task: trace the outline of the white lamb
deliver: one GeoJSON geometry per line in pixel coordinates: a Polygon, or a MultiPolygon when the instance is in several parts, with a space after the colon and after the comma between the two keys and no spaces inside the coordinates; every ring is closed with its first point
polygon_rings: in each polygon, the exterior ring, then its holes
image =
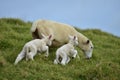
{"type": "Polygon", "coordinates": [[[78,38],[75,36],[69,36],[69,42],[61,47],[57,49],[56,54],[56,59],[54,60],[54,64],[62,63],[60,64],[64,65],[67,64],[70,60],[70,56],[73,58],[75,58],[77,54],[77,50],[74,49],[74,46],[78,45],[78,38]],[[59,58],[62,58],[61,63],[59,59],[59,58]]]}
{"type": "Polygon", "coordinates": [[[48,57],[49,53],[49,47],[47,47],[52,45],[52,35],[46,36],[42,34],[43,38],[41,39],[35,39],[26,43],[23,48],[21,52],[20,51],[20,55],[19,53],[16,59],[14,64],[16,65],[17,63],[25,57],[26,57],[26,60],[30,60],[28,59],[34,60],[34,58],[33,58],[37,53],[37,51],[44,52],[46,52],[46,55],[44,56],[48,57]]]}

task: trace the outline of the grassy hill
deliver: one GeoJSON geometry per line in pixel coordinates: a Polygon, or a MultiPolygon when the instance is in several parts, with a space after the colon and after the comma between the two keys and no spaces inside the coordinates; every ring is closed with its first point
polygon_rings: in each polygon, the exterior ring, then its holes
{"type": "Polygon", "coordinates": [[[0,20],[0,80],[120,80],[120,38],[99,30],[81,30],[76,28],[78,31],[82,33],[86,36],[92,40],[95,47],[93,52],[93,56],[90,60],[86,60],[84,57],[84,55],[81,50],[77,48],[80,58],[80,60],[76,58],[76,59],[71,60],[71,62],[65,66],[59,65],[54,65],[53,62],[55,58],[55,52],[57,48],[50,48],[50,56],[47,58],[44,57],[44,53],[40,55],[36,55],[35,57],[35,61],[25,61],[25,59],[23,59],[17,66],[13,65],[14,61],[24,45],[24,44],[32,39],[30,31],[31,25],[31,23],[29,22],[25,22],[19,19],[3,18],[1,19],[0,20]]]}

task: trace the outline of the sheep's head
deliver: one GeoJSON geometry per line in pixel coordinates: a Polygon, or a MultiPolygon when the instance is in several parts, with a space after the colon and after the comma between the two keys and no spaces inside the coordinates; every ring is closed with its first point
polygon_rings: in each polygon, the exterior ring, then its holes
{"type": "MultiPolygon", "coordinates": [[[[92,43],[92,41],[88,40],[84,43],[83,42],[82,49],[83,53],[84,52],[86,58],[88,59],[92,57],[92,52],[94,47],[92,43]]],[[[79,43],[79,45],[80,45],[80,44],[79,43]]]]}

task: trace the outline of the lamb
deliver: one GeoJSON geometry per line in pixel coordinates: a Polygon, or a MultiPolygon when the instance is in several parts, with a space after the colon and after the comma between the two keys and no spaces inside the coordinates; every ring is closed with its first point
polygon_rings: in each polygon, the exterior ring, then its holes
{"type": "Polygon", "coordinates": [[[48,57],[49,55],[49,47],[47,47],[52,45],[52,35],[46,36],[42,34],[43,38],[41,39],[35,39],[26,43],[23,48],[21,52],[20,51],[20,55],[19,53],[16,59],[14,64],[16,65],[17,63],[25,57],[26,57],[26,61],[30,59],[33,60],[35,59],[33,58],[37,53],[37,51],[44,52],[46,52],[45,56],[48,57]]]}
{"type": "Polygon", "coordinates": [[[54,35],[53,38],[52,45],[51,47],[64,45],[64,44],[68,43],[69,39],[68,38],[69,35],[76,35],[78,38],[78,47],[81,48],[81,49],[84,53],[86,58],[88,59],[92,57],[92,55],[93,47],[94,47],[91,40],[90,41],[87,37],[75,30],[75,28],[69,25],[53,21],[47,20],[38,20],[34,22],[33,23],[33,24],[31,28],[31,32],[34,39],[39,38],[41,38],[41,33],[44,33],[46,35],[50,35],[50,34],[54,35]]]}
{"type": "Polygon", "coordinates": [[[75,58],[77,54],[77,50],[73,49],[75,48],[73,47],[78,45],[78,38],[75,36],[69,36],[69,42],[66,44],[57,49],[56,54],[56,59],[54,60],[54,64],[62,63],[60,64],[64,65],[67,64],[70,60],[70,56],[73,58],[75,58]],[[61,63],[59,59],[59,58],[62,58],[61,63]]]}

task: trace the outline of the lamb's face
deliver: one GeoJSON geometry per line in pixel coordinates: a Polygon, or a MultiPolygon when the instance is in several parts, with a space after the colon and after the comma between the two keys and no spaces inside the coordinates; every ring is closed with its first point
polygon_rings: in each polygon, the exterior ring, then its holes
{"type": "Polygon", "coordinates": [[[52,45],[52,38],[53,36],[52,35],[46,36],[43,34],[41,34],[43,38],[44,38],[47,45],[50,46],[52,45]]]}
{"type": "Polygon", "coordinates": [[[78,44],[78,40],[77,36],[69,36],[69,43],[70,41],[73,45],[77,46],[78,44]]]}
{"type": "Polygon", "coordinates": [[[84,47],[82,49],[84,53],[86,58],[88,59],[92,57],[92,55],[93,47],[94,47],[91,41],[89,40],[88,39],[85,45],[84,43],[84,47]]]}
{"type": "Polygon", "coordinates": [[[50,46],[52,45],[52,40],[49,40],[48,38],[47,45],[50,46]]]}
{"type": "Polygon", "coordinates": [[[47,45],[50,46],[52,45],[52,35],[48,35],[50,36],[47,36],[47,45]]]}

